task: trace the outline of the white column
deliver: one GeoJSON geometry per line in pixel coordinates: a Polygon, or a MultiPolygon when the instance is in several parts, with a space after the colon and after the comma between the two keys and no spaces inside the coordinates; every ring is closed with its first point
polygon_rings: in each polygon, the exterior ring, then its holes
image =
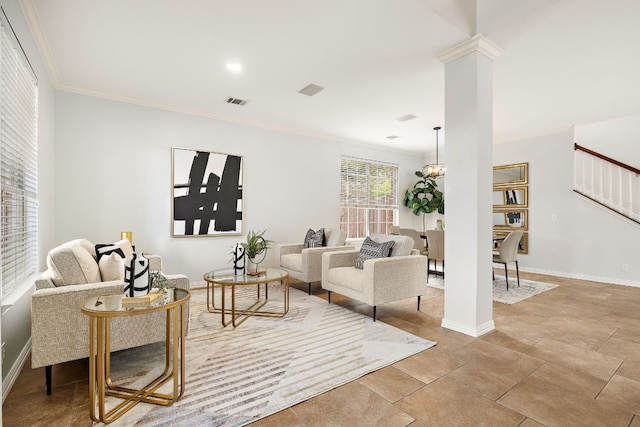
{"type": "Polygon", "coordinates": [[[492,310],[492,181],[493,59],[499,55],[501,50],[482,36],[477,34],[470,40],[448,50],[438,57],[445,65],[445,117],[444,130],[446,145],[446,182],[445,189],[446,211],[445,253],[445,286],[443,327],[476,337],[495,329],[492,310]]]}

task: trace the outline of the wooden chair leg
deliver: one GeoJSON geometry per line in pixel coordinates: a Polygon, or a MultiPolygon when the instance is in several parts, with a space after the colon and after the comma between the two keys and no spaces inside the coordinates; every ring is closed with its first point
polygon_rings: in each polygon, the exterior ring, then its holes
{"type": "Polygon", "coordinates": [[[373,320],[375,323],[376,319],[376,306],[373,306],[373,320]]]}
{"type": "Polygon", "coordinates": [[[516,259],[515,263],[516,265],[517,281],[518,287],[520,286],[519,279],[519,271],[518,262],[516,259]]]}
{"type": "Polygon", "coordinates": [[[308,286],[308,294],[311,295],[311,284],[309,281],[308,286]]]}
{"type": "Polygon", "coordinates": [[[418,296],[417,299],[418,299],[417,302],[417,310],[420,311],[420,308],[421,296],[418,296]]]}
{"type": "Polygon", "coordinates": [[[331,291],[328,291],[328,303],[331,303],[331,291]]]}

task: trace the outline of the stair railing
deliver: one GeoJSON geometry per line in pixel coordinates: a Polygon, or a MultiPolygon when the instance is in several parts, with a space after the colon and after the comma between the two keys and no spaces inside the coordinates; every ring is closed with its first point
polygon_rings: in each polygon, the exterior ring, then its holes
{"type": "Polygon", "coordinates": [[[579,194],[640,225],[640,170],[636,168],[574,143],[574,192],[579,194]]]}

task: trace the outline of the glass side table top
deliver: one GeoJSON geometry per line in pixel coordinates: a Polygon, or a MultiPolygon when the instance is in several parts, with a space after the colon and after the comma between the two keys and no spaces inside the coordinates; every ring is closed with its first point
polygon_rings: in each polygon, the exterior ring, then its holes
{"type": "MultiPolygon", "coordinates": [[[[85,301],[82,306],[82,311],[96,313],[108,313],[125,315],[134,311],[150,310],[154,309],[165,308],[173,303],[181,303],[181,301],[189,296],[189,291],[179,288],[166,288],[160,292],[163,294],[148,304],[142,304],[131,306],[127,304],[123,305],[123,298],[126,302],[127,298],[123,294],[109,295],[90,298],[85,301]]],[[[156,289],[152,289],[151,294],[156,289]]]]}
{"type": "Polygon", "coordinates": [[[235,275],[233,269],[225,269],[210,271],[204,275],[204,279],[208,282],[222,284],[256,284],[281,280],[288,276],[288,271],[278,268],[267,268],[262,270],[263,274],[257,275],[241,274],[235,275]]]}

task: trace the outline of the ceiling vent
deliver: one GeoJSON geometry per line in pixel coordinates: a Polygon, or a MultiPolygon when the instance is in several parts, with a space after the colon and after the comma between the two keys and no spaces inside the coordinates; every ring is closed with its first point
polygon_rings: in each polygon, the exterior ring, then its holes
{"type": "Polygon", "coordinates": [[[244,105],[249,101],[245,100],[244,100],[232,97],[228,97],[226,100],[226,103],[243,106],[244,105]]]}
{"type": "Polygon", "coordinates": [[[417,116],[412,114],[408,114],[403,116],[394,119],[401,122],[404,122],[417,118],[417,116]]]}
{"type": "Polygon", "coordinates": [[[387,136],[386,138],[391,140],[399,138],[399,136],[395,135],[389,135],[391,136],[387,136]]]}
{"type": "Polygon", "coordinates": [[[314,84],[310,84],[305,87],[298,92],[300,93],[308,96],[312,96],[323,90],[324,88],[314,84]]]}

